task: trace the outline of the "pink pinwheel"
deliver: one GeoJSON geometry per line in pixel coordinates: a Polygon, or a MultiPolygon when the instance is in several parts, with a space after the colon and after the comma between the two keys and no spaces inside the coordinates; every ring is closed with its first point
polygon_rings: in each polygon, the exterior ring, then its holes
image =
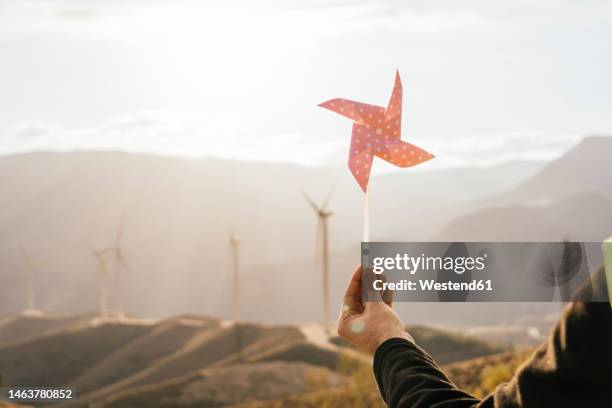
{"type": "Polygon", "coordinates": [[[373,157],[377,156],[399,167],[410,167],[432,159],[433,155],[416,146],[401,140],[402,86],[399,72],[397,72],[393,91],[387,108],[372,105],[339,98],[329,100],[318,105],[347,117],[353,121],[352,136],[348,163],[351,171],[363,191],[367,191],[373,157]]]}

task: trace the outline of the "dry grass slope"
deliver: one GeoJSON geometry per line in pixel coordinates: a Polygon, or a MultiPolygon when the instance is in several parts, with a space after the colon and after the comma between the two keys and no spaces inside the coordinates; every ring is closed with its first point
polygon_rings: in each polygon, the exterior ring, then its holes
{"type": "Polygon", "coordinates": [[[430,353],[438,363],[442,365],[473,358],[499,353],[505,350],[505,348],[496,344],[483,341],[475,338],[444,330],[422,326],[413,326],[408,328],[408,332],[412,335],[416,343],[418,344],[430,353]]]}
{"type": "Polygon", "coordinates": [[[26,340],[57,331],[88,318],[83,316],[59,316],[44,314],[33,316],[22,314],[3,317],[0,321],[0,345],[4,345],[26,340]]]}
{"type": "Polygon", "coordinates": [[[78,389],[80,395],[119,381],[143,370],[162,358],[173,354],[198,333],[202,331],[220,327],[213,319],[200,319],[174,319],[160,323],[149,332],[120,348],[109,355],[102,361],[84,372],[72,382],[73,386],[78,389]]]}
{"type": "MultiPolygon", "coordinates": [[[[371,366],[353,361],[348,364],[354,366],[346,370],[346,364],[340,363],[339,371],[346,375],[346,380],[338,386],[316,389],[300,395],[293,395],[275,400],[261,401],[238,404],[232,408],[282,408],[286,407],[301,408],[369,408],[386,407],[381,398],[371,372],[371,366]]],[[[458,387],[478,397],[482,398],[491,392],[500,384],[509,381],[517,368],[528,358],[532,351],[527,349],[488,356],[444,366],[443,370],[458,387]]]]}
{"type": "Polygon", "coordinates": [[[154,407],[216,407],[232,405],[242,402],[271,399],[306,392],[311,378],[324,377],[331,383],[340,382],[340,377],[330,370],[300,362],[266,362],[209,369],[190,374],[186,376],[164,382],[127,391],[101,401],[97,406],[112,408],[154,407]]]}
{"type": "Polygon", "coordinates": [[[150,326],[114,324],[109,323],[66,331],[0,347],[0,370],[3,374],[4,385],[36,386],[42,384],[49,386],[65,385],[89,368],[101,361],[108,355],[129,342],[150,331],[150,326]]]}
{"type": "Polygon", "coordinates": [[[483,397],[491,392],[500,384],[509,381],[518,367],[526,361],[533,351],[532,349],[522,349],[455,363],[444,367],[445,372],[454,383],[461,388],[479,397],[483,397]]]}

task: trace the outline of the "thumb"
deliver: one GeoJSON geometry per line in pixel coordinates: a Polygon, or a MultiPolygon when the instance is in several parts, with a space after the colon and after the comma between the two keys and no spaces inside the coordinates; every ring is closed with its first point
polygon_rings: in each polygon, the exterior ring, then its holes
{"type": "Polygon", "coordinates": [[[373,311],[378,310],[389,306],[383,301],[383,295],[381,291],[370,288],[367,292],[366,297],[366,302],[364,303],[366,312],[369,311],[373,311]]]}
{"type": "Polygon", "coordinates": [[[386,281],[384,275],[380,275],[374,274],[371,269],[366,269],[364,272],[365,299],[364,305],[367,311],[369,308],[370,310],[378,308],[386,307],[387,305],[385,301],[383,291],[375,289],[374,282],[378,280],[386,281]]]}

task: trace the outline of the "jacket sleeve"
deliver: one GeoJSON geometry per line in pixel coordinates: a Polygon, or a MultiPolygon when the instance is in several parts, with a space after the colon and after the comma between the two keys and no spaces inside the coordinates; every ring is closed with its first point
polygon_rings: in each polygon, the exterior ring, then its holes
{"type": "Polygon", "coordinates": [[[450,382],[431,357],[423,350],[411,342],[404,339],[394,338],[386,341],[377,349],[374,359],[374,372],[382,396],[389,407],[432,408],[459,408],[476,406],[480,401],[467,393],[460,390],[450,382]]]}
{"type": "Polygon", "coordinates": [[[604,272],[603,267],[593,276],[592,287],[584,286],[578,293],[574,302],[567,305],[561,318],[549,335],[547,341],[538,348],[524,365],[520,367],[509,383],[500,385],[489,398],[493,399],[496,407],[538,407],[542,406],[561,407],[612,407],[612,311],[609,303],[588,301],[594,297],[601,299],[608,298],[604,272]]]}
{"type": "MultiPolygon", "coordinates": [[[[509,383],[500,385],[494,392],[481,401],[456,387],[445,375],[431,357],[415,344],[403,339],[389,339],[377,349],[374,359],[374,372],[382,396],[389,407],[434,408],[456,408],[473,407],[486,408],[571,407],[587,406],[592,407],[612,407],[612,312],[609,303],[588,302],[589,296],[582,292],[574,302],[566,306],[562,316],[547,339],[517,371],[509,383]]],[[[593,281],[595,291],[603,291],[598,294],[608,298],[603,267],[593,281]]]]}

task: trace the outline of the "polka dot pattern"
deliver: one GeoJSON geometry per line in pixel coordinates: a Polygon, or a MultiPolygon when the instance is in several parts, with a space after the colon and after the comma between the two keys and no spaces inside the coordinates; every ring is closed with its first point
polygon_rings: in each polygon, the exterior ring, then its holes
{"type": "Polygon", "coordinates": [[[384,108],[373,105],[367,104],[340,98],[336,98],[319,104],[319,106],[326,108],[342,115],[352,120],[357,123],[364,124],[381,123],[384,119],[384,108]]]}
{"type": "Polygon", "coordinates": [[[377,156],[399,167],[410,167],[434,158],[433,155],[418,147],[401,140],[402,86],[399,72],[397,72],[394,87],[387,108],[376,106],[339,98],[330,100],[318,105],[354,120],[348,164],[351,171],[363,191],[367,191],[373,156],[377,156]]]}

